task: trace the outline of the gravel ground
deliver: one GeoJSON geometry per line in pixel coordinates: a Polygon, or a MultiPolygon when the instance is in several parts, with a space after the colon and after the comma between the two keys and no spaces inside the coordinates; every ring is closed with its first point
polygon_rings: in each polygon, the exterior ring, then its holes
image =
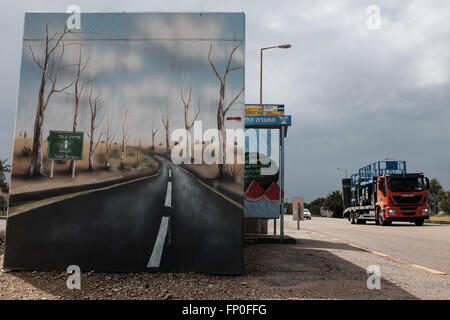
{"type": "MultiPolygon", "coordinates": [[[[246,244],[244,249],[246,273],[241,276],[215,276],[190,273],[179,274],[171,273],[143,273],[121,274],[86,272],[81,275],[81,290],[70,290],[66,288],[67,273],[59,271],[47,272],[16,272],[0,270],[0,299],[204,299],[222,299],[226,300],[239,299],[415,299],[412,295],[390,282],[382,280],[383,290],[368,290],[366,286],[367,275],[365,270],[322,249],[311,249],[310,240],[302,239],[295,245],[263,244],[246,244]]],[[[0,265],[3,265],[3,255],[4,247],[0,246],[0,265]]]]}
{"type": "Polygon", "coordinates": [[[3,237],[4,235],[4,234],[6,227],[6,219],[5,219],[2,217],[0,217],[0,237],[3,237]]]}

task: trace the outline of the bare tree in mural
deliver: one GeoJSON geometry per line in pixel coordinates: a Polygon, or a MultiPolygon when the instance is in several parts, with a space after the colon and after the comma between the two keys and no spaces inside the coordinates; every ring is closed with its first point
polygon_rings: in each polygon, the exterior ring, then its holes
{"type": "Polygon", "coordinates": [[[165,113],[163,111],[163,107],[161,107],[161,113],[163,125],[165,129],[166,150],[166,154],[170,154],[169,134],[169,113],[167,109],[165,113]]]}
{"type": "Polygon", "coordinates": [[[185,126],[186,130],[190,133],[191,128],[193,127],[194,123],[197,119],[200,112],[200,102],[198,102],[197,109],[194,116],[193,120],[191,121],[188,120],[190,106],[191,102],[192,92],[192,86],[191,84],[189,91],[188,100],[186,101],[184,97],[183,87],[182,89],[181,87],[181,100],[184,106],[184,118],[185,126]]]}
{"type": "Polygon", "coordinates": [[[56,88],[59,75],[69,65],[62,65],[65,49],[64,38],[72,31],[66,28],[60,33],[55,33],[49,37],[48,23],[46,25],[44,61],[41,61],[35,54],[30,44],[29,48],[33,60],[42,71],[41,79],[39,88],[37,109],[34,124],[34,129],[33,142],[31,154],[31,162],[29,172],[29,176],[44,176],[42,145],[42,140],[45,112],[49,102],[53,94],[63,92],[75,83],[72,82],[61,88],[56,88]],[[47,83],[51,84],[47,89],[47,83]]]}
{"type": "MultiPolygon", "coordinates": [[[[191,133],[191,128],[193,127],[194,123],[197,119],[200,112],[200,102],[198,102],[197,109],[195,112],[193,120],[191,122],[188,120],[192,94],[192,85],[190,85],[188,99],[187,101],[185,100],[184,95],[183,89],[181,86],[181,100],[184,106],[184,119],[186,132],[191,133]]],[[[190,157],[191,153],[191,141],[189,140],[186,145],[187,146],[188,158],[190,157]]]]}
{"type": "MultiPolygon", "coordinates": [[[[69,94],[74,96],[74,104],[75,102],[74,109],[73,122],[72,131],[74,132],[77,130],[78,120],[79,104],[80,98],[85,87],[89,83],[94,80],[81,81],[82,74],[86,69],[89,62],[89,58],[83,61],[82,54],[81,45],[80,43],[79,50],[79,55],[77,63],[75,64],[76,70],[75,80],[74,85],[74,92],[69,94]]],[[[70,163],[70,170],[72,170],[74,163],[73,159],[70,163]]]]}
{"type": "Polygon", "coordinates": [[[106,169],[110,168],[109,157],[112,147],[113,143],[112,143],[115,138],[115,133],[113,130],[113,124],[111,116],[108,114],[106,121],[105,138],[105,169],[106,169]]]}
{"type": "Polygon", "coordinates": [[[155,131],[154,126],[154,125],[152,122],[152,143],[151,150],[155,150],[154,138],[159,128],[157,127],[155,131]]]}
{"type": "Polygon", "coordinates": [[[124,112],[124,114],[122,126],[122,130],[121,149],[121,154],[120,167],[123,169],[125,166],[124,158],[125,154],[126,145],[128,141],[129,137],[129,132],[131,128],[131,127],[128,123],[128,115],[130,108],[126,106],[124,112]]]}
{"type": "Polygon", "coordinates": [[[100,97],[100,93],[93,99],[93,83],[91,83],[90,92],[88,102],[89,100],[90,120],[90,127],[88,131],[87,130],[87,135],[89,139],[89,165],[88,170],[95,170],[94,155],[102,136],[104,135],[104,132],[100,132],[98,135],[97,140],[95,140],[95,135],[98,128],[102,124],[104,117],[104,113],[101,118],[98,118],[101,107],[99,105],[98,100],[100,97]]]}
{"type": "Polygon", "coordinates": [[[244,91],[244,87],[240,90],[238,94],[234,97],[228,105],[225,105],[225,99],[226,83],[227,77],[230,72],[242,69],[244,66],[231,67],[232,58],[236,51],[240,46],[239,44],[234,46],[230,54],[226,68],[226,69],[223,75],[220,75],[211,59],[212,43],[211,43],[208,55],[208,60],[213,71],[220,83],[219,99],[217,111],[217,124],[219,132],[220,132],[219,137],[221,144],[219,147],[219,158],[222,162],[218,164],[219,170],[219,177],[223,176],[225,172],[226,148],[226,143],[225,118],[227,113],[230,109],[236,102],[244,91]]]}

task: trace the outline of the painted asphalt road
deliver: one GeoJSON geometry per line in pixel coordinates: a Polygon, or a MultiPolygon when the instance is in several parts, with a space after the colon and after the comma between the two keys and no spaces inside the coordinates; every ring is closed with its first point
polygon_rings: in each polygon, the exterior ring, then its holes
{"type": "Polygon", "coordinates": [[[359,246],[385,254],[409,263],[433,269],[450,275],[450,225],[445,225],[425,224],[419,227],[413,224],[396,222],[389,226],[379,226],[374,223],[369,222],[365,225],[352,225],[345,219],[335,219],[314,217],[309,221],[301,221],[301,229],[315,232],[337,238],[359,246]]]}
{"type": "Polygon", "coordinates": [[[242,272],[242,210],[199,183],[191,176],[162,157],[157,157],[161,164],[161,173],[155,177],[65,200],[10,217],[8,221],[5,267],[21,269],[65,269],[72,264],[79,265],[82,270],[111,271],[148,271],[147,265],[154,249],[163,216],[170,217],[169,232],[171,236],[170,245],[165,245],[161,260],[160,271],[191,271],[220,274],[236,274],[242,272]],[[169,180],[172,182],[172,207],[165,207],[169,180]],[[169,178],[169,167],[172,171],[169,178]]]}
{"type": "Polygon", "coordinates": [[[178,261],[181,255],[183,262],[176,271],[185,272],[194,270],[198,272],[221,274],[240,274],[243,270],[243,238],[242,234],[243,214],[242,209],[199,183],[182,169],[170,163],[172,175],[172,188],[171,243],[167,255],[170,261],[178,261]],[[212,266],[214,271],[210,272],[212,266]]]}

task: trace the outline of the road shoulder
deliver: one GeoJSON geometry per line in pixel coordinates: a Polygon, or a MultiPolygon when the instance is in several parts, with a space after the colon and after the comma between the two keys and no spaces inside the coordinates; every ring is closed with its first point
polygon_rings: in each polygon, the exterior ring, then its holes
{"type": "MultiPolygon", "coordinates": [[[[420,268],[417,268],[398,259],[390,259],[388,255],[382,252],[367,251],[356,243],[349,243],[344,240],[308,228],[307,223],[302,222],[300,231],[296,230],[296,223],[287,219],[285,233],[288,235],[296,238],[307,247],[315,248],[326,252],[352,264],[364,271],[370,266],[375,266],[379,267],[381,271],[382,283],[381,290],[377,290],[381,299],[399,299],[391,294],[384,283],[395,285],[413,298],[426,299],[450,299],[450,280],[441,274],[436,274],[420,268]],[[321,247],[318,249],[318,242],[321,247]]],[[[366,271],[365,279],[369,276],[366,271]]]]}

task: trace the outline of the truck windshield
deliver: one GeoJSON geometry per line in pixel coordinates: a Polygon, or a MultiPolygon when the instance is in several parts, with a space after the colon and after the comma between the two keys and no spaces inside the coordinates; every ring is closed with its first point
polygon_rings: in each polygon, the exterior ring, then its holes
{"type": "Polygon", "coordinates": [[[399,179],[390,179],[388,182],[388,187],[390,191],[395,192],[404,192],[423,191],[424,189],[424,183],[422,178],[401,178],[399,179]]]}

